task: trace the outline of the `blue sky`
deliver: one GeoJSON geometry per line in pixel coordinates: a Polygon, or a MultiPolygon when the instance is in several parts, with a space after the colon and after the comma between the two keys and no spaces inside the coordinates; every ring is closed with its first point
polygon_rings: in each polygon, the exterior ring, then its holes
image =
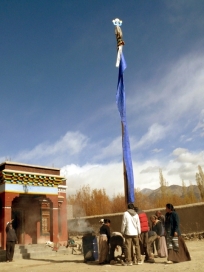
{"type": "Polygon", "coordinates": [[[93,188],[105,188],[110,195],[123,192],[123,177],[120,117],[115,103],[118,70],[115,66],[116,56],[116,43],[112,21],[115,17],[123,20],[122,30],[125,43],[123,50],[127,64],[127,68],[124,75],[126,92],[127,117],[136,188],[147,188],[154,189],[159,187],[159,169],[160,167],[168,184],[181,184],[183,179],[186,185],[194,184],[198,165],[204,166],[204,34],[204,4],[203,0],[153,0],[104,1],[94,0],[42,0],[29,1],[23,0],[0,0],[0,92],[1,96],[0,119],[0,161],[10,160],[24,163],[58,167],[61,168],[61,174],[67,177],[68,192],[73,193],[83,185],[88,184],[93,188]]]}

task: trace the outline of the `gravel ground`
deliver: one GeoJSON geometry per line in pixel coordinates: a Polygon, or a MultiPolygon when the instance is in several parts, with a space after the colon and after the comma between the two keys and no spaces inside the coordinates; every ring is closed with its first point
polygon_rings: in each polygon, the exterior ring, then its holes
{"type": "Polygon", "coordinates": [[[9,263],[4,262],[0,263],[0,271],[2,272],[6,271],[23,272],[27,271],[30,272],[48,272],[55,271],[59,272],[63,271],[70,272],[96,272],[110,272],[121,271],[125,272],[130,271],[165,271],[169,272],[184,271],[189,272],[187,271],[204,272],[204,259],[203,255],[204,249],[204,240],[199,241],[187,241],[186,243],[190,253],[192,259],[191,261],[175,264],[165,264],[165,258],[155,258],[156,264],[151,264],[145,263],[141,265],[126,266],[116,265],[104,265],[102,266],[98,265],[98,262],[94,262],[84,263],[84,259],[82,254],[72,254],[70,249],[68,249],[66,254],[55,257],[44,259],[32,260],[34,259],[28,260],[25,259],[21,260],[17,260],[13,262],[9,263]]]}

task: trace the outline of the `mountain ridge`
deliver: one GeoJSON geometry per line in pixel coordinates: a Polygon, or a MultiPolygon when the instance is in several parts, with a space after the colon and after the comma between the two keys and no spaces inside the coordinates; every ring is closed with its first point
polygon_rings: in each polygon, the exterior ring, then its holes
{"type": "MultiPolygon", "coordinates": [[[[190,185],[185,187],[178,185],[171,185],[165,187],[166,193],[173,194],[177,195],[181,197],[184,197],[184,193],[188,194],[192,193],[195,195],[196,199],[201,200],[200,192],[197,186],[198,185],[190,185]]],[[[152,190],[154,189],[151,189],[145,188],[140,191],[142,194],[147,196],[152,199],[153,198],[161,196],[162,193],[161,188],[160,186],[159,188],[152,190]]]]}

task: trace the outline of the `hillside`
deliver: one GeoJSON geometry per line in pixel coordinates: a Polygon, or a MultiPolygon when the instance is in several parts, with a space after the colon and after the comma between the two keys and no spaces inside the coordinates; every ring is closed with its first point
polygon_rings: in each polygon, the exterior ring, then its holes
{"type": "MultiPolygon", "coordinates": [[[[198,188],[197,185],[193,185],[187,186],[184,188],[182,186],[176,185],[170,185],[172,186],[167,186],[166,190],[166,194],[173,194],[177,195],[181,197],[184,197],[184,192],[185,194],[189,194],[193,193],[196,197],[196,199],[200,200],[200,193],[198,188]]],[[[154,190],[148,189],[146,188],[141,190],[140,192],[145,195],[149,197],[151,199],[161,196],[161,189],[160,187],[154,190]]]]}

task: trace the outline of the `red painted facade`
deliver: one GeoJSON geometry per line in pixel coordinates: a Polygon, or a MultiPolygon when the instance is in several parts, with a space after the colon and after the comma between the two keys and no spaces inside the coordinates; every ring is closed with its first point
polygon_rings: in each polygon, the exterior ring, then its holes
{"type": "Polygon", "coordinates": [[[15,229],[18,239],[19,244],[37,244],[44,243],[47,241],[51,241],[57,244],[66,244],[67,240],[67,214],[66,191],[66,182],[64,178],[60,176],[60,170],[55,168],[50,168],[21,164],[10,162],[5,162],[0,165],[0,247],[5,249],[6,241],[6,235],[5,230],[7,222],[13,219],[13,228],[15,229]]]}

